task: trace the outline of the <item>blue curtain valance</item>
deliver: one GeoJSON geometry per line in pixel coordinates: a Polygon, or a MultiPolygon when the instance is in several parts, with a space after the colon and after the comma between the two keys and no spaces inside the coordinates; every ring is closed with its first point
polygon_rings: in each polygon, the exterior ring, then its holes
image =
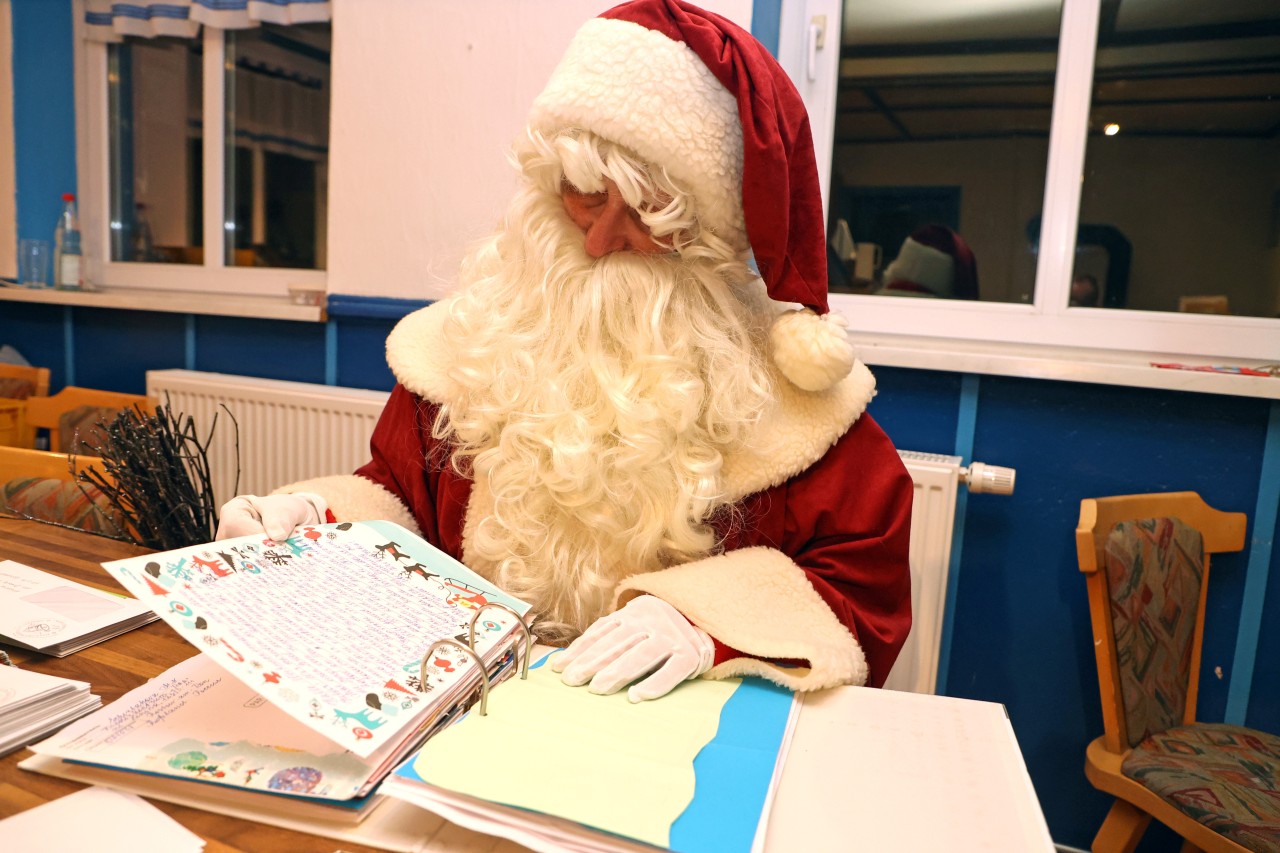
{"type": "Polygon", "coordinates": [[[114,2],[110,0],[86,0],[85,21],[89,38],[100,41],[118,41],[125,36],[158,37],[195,37],[202,24],[222,29],[240,29],[252,27],[262,22],[284,25],[328,21],[331,16],[331,3],[327,0],[169,0],[165,2],[114,2]]]}

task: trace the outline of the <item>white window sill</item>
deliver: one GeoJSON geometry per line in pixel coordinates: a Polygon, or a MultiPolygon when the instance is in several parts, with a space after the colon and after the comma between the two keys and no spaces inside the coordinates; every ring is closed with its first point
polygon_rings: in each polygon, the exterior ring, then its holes
{"type": "MultiPolygon", "coordinates": [[[[857,331],[852,334],[858,357],[868,365],[1078,382],[1273,399],[1280,399],[1280,378],[1152,367],[1152,363],[1175,363],[1194,367],[1225,364],[1202,356],[1046,346],[880,334],[857,331]]],[[[82,292],[47,289],[35,290],[0,286],[0,301],[15,301],[87,307],[299,321],[322,322],[327,316],[323,305],[301,305],[284,298],[201,293],[164,292],[109,288],[82,292]]],[[[1258,368],[1264,363],[1240,359],[1227,366],[1258,368]]]]}
{"type": "Polygon", "coordinates": [[[13,286],[0,287],[0,301],[10,301],[53,304],[90,308],[102,308],[282,320],[320,322],[326,320],[324,304],[298,304],[287,298],[172,291],[136,290],[114,287],[83,291],[63,291],[52,289],[29,289],[13,286]]]}
{"type": "Polygon", "coordinates": [[[1263,362],[1242,360],[1228,363],[1199,356],[953,340],[894,335],[878,335],[859,331],[851,334],[859,358],[870,367],[885,366],[1114,385],[1274,399],[1280,399],[1280,376],[1259,377],[1222,372],[1209,372],[1153,367],[1152,363],[1175,363],[1191,367],[1218,366],[1262,368],[1263,362]]]}

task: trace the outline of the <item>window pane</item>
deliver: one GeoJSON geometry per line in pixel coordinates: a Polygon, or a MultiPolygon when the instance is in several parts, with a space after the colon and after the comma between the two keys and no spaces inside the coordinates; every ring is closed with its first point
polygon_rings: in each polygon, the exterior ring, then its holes
{"type": "Polygon", "coordinates": [[[110,217],[110,256],[113,261],[155,262],[201,264],[202,260],[201,176],[202,125],[201,118],[202,74],[198,40],[126,37],[123,42],[109,45],[108,58],[110,217]]]}
{"type": "Polygon", "coordinates": [[[330,27],[329,23],[279,27],[265,24],[255,29],[227,32],[226,116],[227,144],[225,195],[226,234],[225,261],[228,265],[323,269],[325,265],[325,221],[327,205],[330,27]]]}
{"type": "Polygon", "coordinates": [[[1038,225],[1043,199],[1060,17],[1060,0],[1020,0],[996,16],[971,4],[910,0],[845,1],[832,169],[828,253],[831,291],[1025,302],[1033,301],[1038,225]]]}
{"type": "Polygon", "coordinates": [[[1214,312],[1250,316],[1280,316],[1280,7],[1272,0],[1193,4],[1153,0],[1142,4],[1121,4],[1113,22],[1104,17],[1100,29],[1075,268],[1077,279],[1090,276],[1097,281],[1101,306],[1156,311],[1214,312]]]}

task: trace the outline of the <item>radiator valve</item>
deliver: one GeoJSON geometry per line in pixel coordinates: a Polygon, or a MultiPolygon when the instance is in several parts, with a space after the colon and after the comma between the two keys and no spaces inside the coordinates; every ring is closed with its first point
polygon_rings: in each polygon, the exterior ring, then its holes
{"type": "Polygon", "coordinates": [[[987,464],[973,461],[967,468],[963,468],[961,472],[968,488],[971,493],[984,493],[1008,495],[1013,493],[1016,479],[1016,470],[1012,468],[987,464]]]}

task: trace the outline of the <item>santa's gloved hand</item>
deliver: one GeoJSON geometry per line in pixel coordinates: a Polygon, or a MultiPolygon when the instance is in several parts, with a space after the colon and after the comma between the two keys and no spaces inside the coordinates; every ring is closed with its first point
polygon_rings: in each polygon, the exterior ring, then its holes
{"type": "Polygon", "coordinates": [[[300,527],[323,523],[327,509],[327,501],[316,493],[300,492],[291,494],[277,494],[265,496],[243,495],[232,498],[221,507],[215,540],[264,534],[273,541],[285,541],[300,527]]]}
{"type": "Polygon", "coordinates": [[[651,595],[643,595],[633,599],[620,610],[600,618],[564,651],[551,657],[550,665],[554,671],[562,673],[562,681],[574,687],[590,682],[589,691],[599,694],[611,694],[629,684],[628,699],[634,703],[663,696],[687,679],[696,678],[713,665],[714,647],[711,638],[668,603],[651,595]]]}

